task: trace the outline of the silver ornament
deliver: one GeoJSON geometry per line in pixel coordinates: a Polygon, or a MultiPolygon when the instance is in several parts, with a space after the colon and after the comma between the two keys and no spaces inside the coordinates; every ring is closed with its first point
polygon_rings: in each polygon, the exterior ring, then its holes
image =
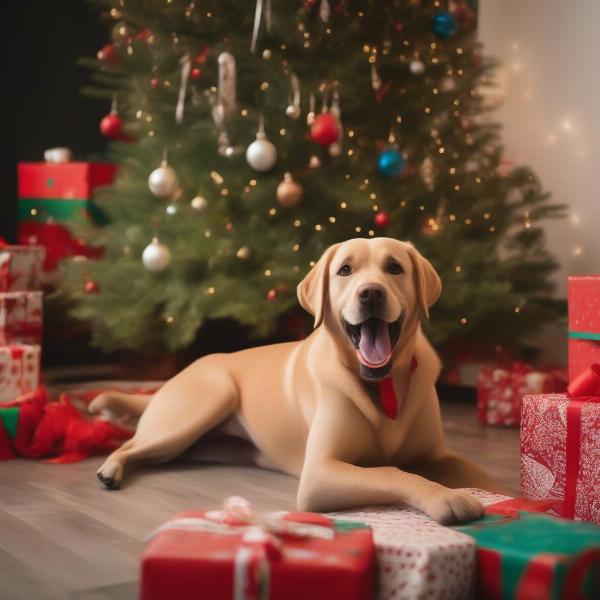
{"type": "Polygon", "coordinates": [[[249,247],[247,246],[243,246],[238,249],[236,256],[242,260],[247,260],[251,255],[251,251],[249,247]]]}
{"type": "Polygon", "coordinates": [[[262,55],[263,59],[268,60],[271,58],[272,54],[271,50],[269,49],[265,49],[264,51],[263,49],[262,55]]]}
{"type": "Polygon", "coordinates": [[[263,132],[259,132],[257,135],[256,140],[249,145],[246,152],[246,159],[249,165],[255,170],[261,172],[269,171],[275,164],[277,160],[277,151],[275,146],[268,140],[263,132]]]}
{"type": "Polygon", "coordinates": [[[289,104],[286,108],[285,112],[288,117],[294,120],[297,120],[301,115],[301,111],[300,106],[298,106],[294,104],[289,104]]]}
{"type": "Polygon", "coordinates": [[[208,206],[208,202],[206,198],[202,196],[195,196],[190,202],[191,207],[195,210],[199,212],[204,212],[208,206]]]}
{"type": "Polygon", "coordinates": [[[424,73],[425,69],[425,65],[421,60],[417,59],[410,61],[409,68],[412,74],[416,75],[420,75],[424,73]]]}
{"type": "Polygon", "coordinates": [[[177,206],[174,204],[169,204],[165,209],[166,214],[167,214],[171,216],[175,215],[177,212],[177,206]]]}
{"type": "Polygon", "coordinates": [[[167,198],[172,196],[177,190],[178,184],[177,176],[174,170],[164,162],[161,165],[161,166],[152,171],[148,180],[148,186],[153,195],[160,198],[167,198]]]}
{"type": "Polygon", "coordinates": [[[142,254],[142,261],[145,268],[151,272],[160,272],[165,270],[171,263],[171,252],[167,246],[159,242],[158,238],[153,238],[152,242],[145,248],[142,254]]]}
{"type": "Polygon", "coordinates": [[[222,109],[225,117],[235,110],[236,106],[236,62],[234,56],[228,52],[222,52],[218,58],[218,104],[222,105],[222,109]]]}

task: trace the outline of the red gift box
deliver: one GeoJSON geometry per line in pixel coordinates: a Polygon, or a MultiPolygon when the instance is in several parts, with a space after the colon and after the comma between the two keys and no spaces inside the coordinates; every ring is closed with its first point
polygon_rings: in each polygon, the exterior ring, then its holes
{"type": "Polygon", "coordinates": [[[537,370],[525,363],[515,362],[505,367],[484,367],[480,369],[477,382],[477,412],[479,421],[483,424],[490,425],[518,426],[521,418],[521,405],[523,396],[530,394],[538,394],[560,392],[565,390],[567,386],[567,372],[561,369],[537,370]]]}
{"type": "Polygon", "coordinates": [[[0,241],[0,292],[23,291],[40,290],[42,282],[41,279],[42,269],[45,253],[44,249],[40,246],[20,245],[7,245],[0,241]]]}
{"type": "Polygon", "coordinates": [[[524,396],[523,401],[521,429],[521,493],[524,498],[539,500],[555,500],[554,510],[564,517],[585,520],[600,524],[600,365],[595,365],[570,383],[566,394],[547,394],[524,396]]]}
{"type": "Polygon", "coordinates": [[[72,234],[68,225],[76,223],[104,223],[105,217],[92,201],[93,192],[98,187],[112,183],[116,172],[116,166],[111,164],[78,162],[65,162],[61,163],[22,163],[18,165],[19,201],[19,220],[18,239],[21,244],[39,244],[47,248],[47,255],[43,270],[50,271],[55,269],[59,260],[71,256],[85,256],[89,258],[99,258],[104,251],[100,248],[94,248],[72,234]]]}
{"type": "Polygon", "coordinates": [[[0,345],[19,344],[40,344],[42,332],[42,292],[35,292],[24,291],[20,292],[0,292],[0,345]]]}
{"type": "Polygon", "coordinates": [[[20,396],[37,388],[40,380],[40,347],[36,345],[11,345],[9,346],[0,346],[0,403],[13,401],[20,396]]]}
{"type": "Polygon", "coordinates": [[[600,362],[600,275],[581,277],[569,277],[568,284],[569,338],[569,376],[571,381],[592,364],[600,362]]]}
{"type": "Polygon", "coordinates": [[[18,192],[19,198],[68,199],[90,199],[94,188],[112,183],[116,172],[116,166],[111,164],[84,162],[66,162],[60,163],[36,162],[34,163],[19,163],[18,168],[18,192]]]}
{"type": "MultiPolygon", "coordinates": [[[[257,520],[226,511],[193,511],[181,513],[156,531],[142,557],[141,600],[201,600],[257,600],[263,599],[307,600],[367,600],[374,597],[375,550],[371,531],[366,525],[339,521],[311,513],[282,513],[257,520]]],[[[229,499],[226,503],[243,499],[229,499]]]]}

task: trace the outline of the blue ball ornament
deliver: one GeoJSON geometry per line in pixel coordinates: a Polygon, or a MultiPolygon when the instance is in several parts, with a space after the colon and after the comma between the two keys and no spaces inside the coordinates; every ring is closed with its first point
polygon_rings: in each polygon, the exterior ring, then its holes
{"type": "Polygon", "coordinates": [[[390,148],[381,152],[378,157],[378,168],[379,172],[383,177],[390,178],[401,175],[405,167],[405,160],[402,154],[396,148],[390,148]]]}
{"type": "Polygon", "coordinates": [[[438,12],[433,18],[432,23],[432,31],[439,39],[447,39],[454,35],[457,31],[457,24],[453,14],[447,11],[438,12]]]}

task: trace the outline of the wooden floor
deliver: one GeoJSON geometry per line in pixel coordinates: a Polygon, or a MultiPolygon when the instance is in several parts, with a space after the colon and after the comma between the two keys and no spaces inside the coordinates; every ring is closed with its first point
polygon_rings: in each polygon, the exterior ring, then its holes
{"type": "MultiPolygon", "coordinates": [[[[297,480],[284,475],[252,468],[225,467],[176,464],[140,471],[131,476],[121,491],[102,490],[95,476],[98,458],[73,465],[50,465],[20,460],[0,463],[0,600],[36,600],[59,599],[86,600],[136,599],[139,562],[144,536],[180,510],[218,506],[224,497],[234,494],[246,497],[261,509],[285,509],[293,506],[297,480]]],[[[480,427],[475,420],[475,409],[470,404],[442,404],[449,443],[453,449],[479,462],[501,481],[509,492],[518,495],[518,431],[480,427]]]]}

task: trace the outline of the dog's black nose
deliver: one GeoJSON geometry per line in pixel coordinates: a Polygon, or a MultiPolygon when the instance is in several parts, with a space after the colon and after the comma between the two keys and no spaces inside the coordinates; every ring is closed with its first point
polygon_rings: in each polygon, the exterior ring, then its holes
{"type": "Polygon", "coordinates": [[[375,305],[379,304],[384,301],[385,296],[384,289],[380,286],[373,284],[368,284],[361,286],[358,290],[358,297],[361,304],[371,305],[375,305]]]}

